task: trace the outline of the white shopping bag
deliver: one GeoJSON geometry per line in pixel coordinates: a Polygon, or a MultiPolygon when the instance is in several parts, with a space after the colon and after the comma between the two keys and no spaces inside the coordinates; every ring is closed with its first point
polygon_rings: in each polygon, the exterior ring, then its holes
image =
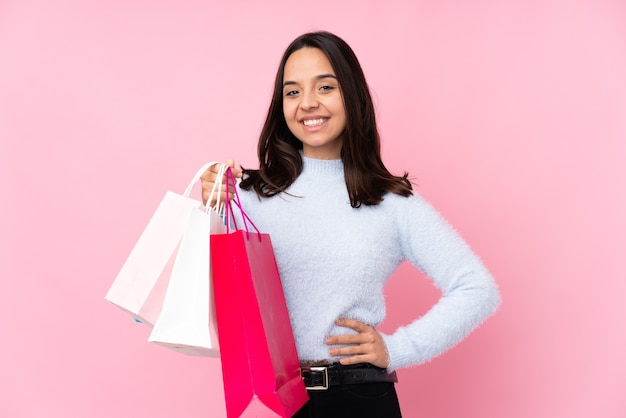
{"type": "Polygon", "coordinates": [[[183,195],[168,191],[165,195],[118,274],[105,297],[109,301],[126,311],[142,322],[152,326],[159,316],[179,245],[193,213],[203,208],[202,202],[189,197],[194,186],[204,172],[217,162],[212,162],[201,167],[191,181],[183,195]]]}
{"type": "Polygon", "coordinates": [[[206,212],[196,209],[191,216],[176,258],[161,312],[147,341],[153,342],[183,353],[192,355],[219,356],[219,349],[211,275],[210,244],[210,234],[225,234],[225,226],[219,214],[213,210],[206,212]]]}
{"type": "Polygon", "coordinates": [[[175,260],[161,312],[148,339],[147,340],[188,355],[219,356],[219,349],[211,273],[210,234],[222,234],[227,231],[223,221],[224,213],[224,206],[219,199],[222,181],[227,165],[221,165],[217,175],[215,185],[209,199],[210,202],[217,191],[217,201],[214,208],[196,209],[192,212],[175,260]]]}

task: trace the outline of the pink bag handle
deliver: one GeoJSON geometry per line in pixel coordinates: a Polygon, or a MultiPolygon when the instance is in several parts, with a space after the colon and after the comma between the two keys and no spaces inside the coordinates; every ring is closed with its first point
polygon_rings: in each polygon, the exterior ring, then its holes
{"type": "Polygon", "coordinates": [[[240,198],[238,194],[232,169],[228,167],[225,172],[226,182],[226,197],[228,195],[232,180],[234,192],[234,197],[232,200],[227,197],[225,213],[226,217],[225,221],[226,227],[226,234],[230,233],[229,212],[232,217],[233,223],[235,227],[235,231],[239,229],[234,215],[233,204],[237,206],[242,216],[247,239],[250,238],[249,234],[248,221],[256,231],[260,242],[261,240],[261,234],[259,230],[242,208],[240,198]]]}

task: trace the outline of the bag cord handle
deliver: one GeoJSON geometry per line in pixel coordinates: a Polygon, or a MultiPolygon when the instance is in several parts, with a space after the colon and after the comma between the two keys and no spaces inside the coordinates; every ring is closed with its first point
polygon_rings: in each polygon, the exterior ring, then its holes
{"type": "Polygon", "coordinates": [[[229,212],[232,217],[234,227],[238,231],[238,226],[234,215],[233,204],[237,206],[242,216],[247,239],[250,239],[250,232],[248,226],[248,222],[256,231],[260,242],[261,240],[261,234],[259,230],[243,209],[237,189],[234,176],[230,167],[228,167],[225,172],[226,180],[226,192],[227,196],[226,209],[226,233],[230,233],[229,212]],[[231,184],[233,186],[234,196],[232,200],[228,198],[231,184]]]}

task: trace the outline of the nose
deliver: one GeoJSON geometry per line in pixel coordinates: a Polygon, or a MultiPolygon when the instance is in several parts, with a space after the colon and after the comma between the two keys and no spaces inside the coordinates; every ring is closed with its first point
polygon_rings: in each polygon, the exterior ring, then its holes
{"type": "Polygon", "coordinates": [[[308,110],[317,108],[319,104],[317,98],[313,92],[304,92],[302,96],[302,99],[300,105],[303,110],[308,110]]]}

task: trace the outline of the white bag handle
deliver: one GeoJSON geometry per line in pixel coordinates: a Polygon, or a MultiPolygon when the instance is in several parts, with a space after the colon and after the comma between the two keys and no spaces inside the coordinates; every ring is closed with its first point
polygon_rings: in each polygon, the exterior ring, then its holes
{"type": "MultiPolygon", "coordinates": [[[[223,217],[225,206],[225,202],[221,201],[222,187],[223,183],[223,179],[227,170],[229,167],[225,164],[220,164],[213,187],[206,203],[210,203],[217,192],[216,202],[212,209],[214,210],[223,217]]],[[[209,205],[206,205],[206,214],[211,208],[209,205]]]]}
{"type": "Polygon", "coordinates": [[[224,209],[224,202],[221,201],[222,180],[228,167],[228,165],[215,161],[204,164],[200,169],[199,169],[190,182],[183,195],[186,197],[190,197],[191,192],[195,184],[199,181],[201,176],[211,167],[219,164],[220,167],[216,175],[216,179],[208,199],[207,204],[211,201],[217,191],[217,198],[215,206],[206,205],[206,209],[207,213],[211,208],[215,210],[219,213],[222,213],[224,209]]]}
{"type": "Polygon", "coordinates": [[[204,172],[214,165],[219,163],[220,162],[215,161],[204,164],[199,170],[198,170],[187,187],[183,195],[186,197],[189,197],[193,188],[193,187],[200,179],[200,178],[204,172]]]}

